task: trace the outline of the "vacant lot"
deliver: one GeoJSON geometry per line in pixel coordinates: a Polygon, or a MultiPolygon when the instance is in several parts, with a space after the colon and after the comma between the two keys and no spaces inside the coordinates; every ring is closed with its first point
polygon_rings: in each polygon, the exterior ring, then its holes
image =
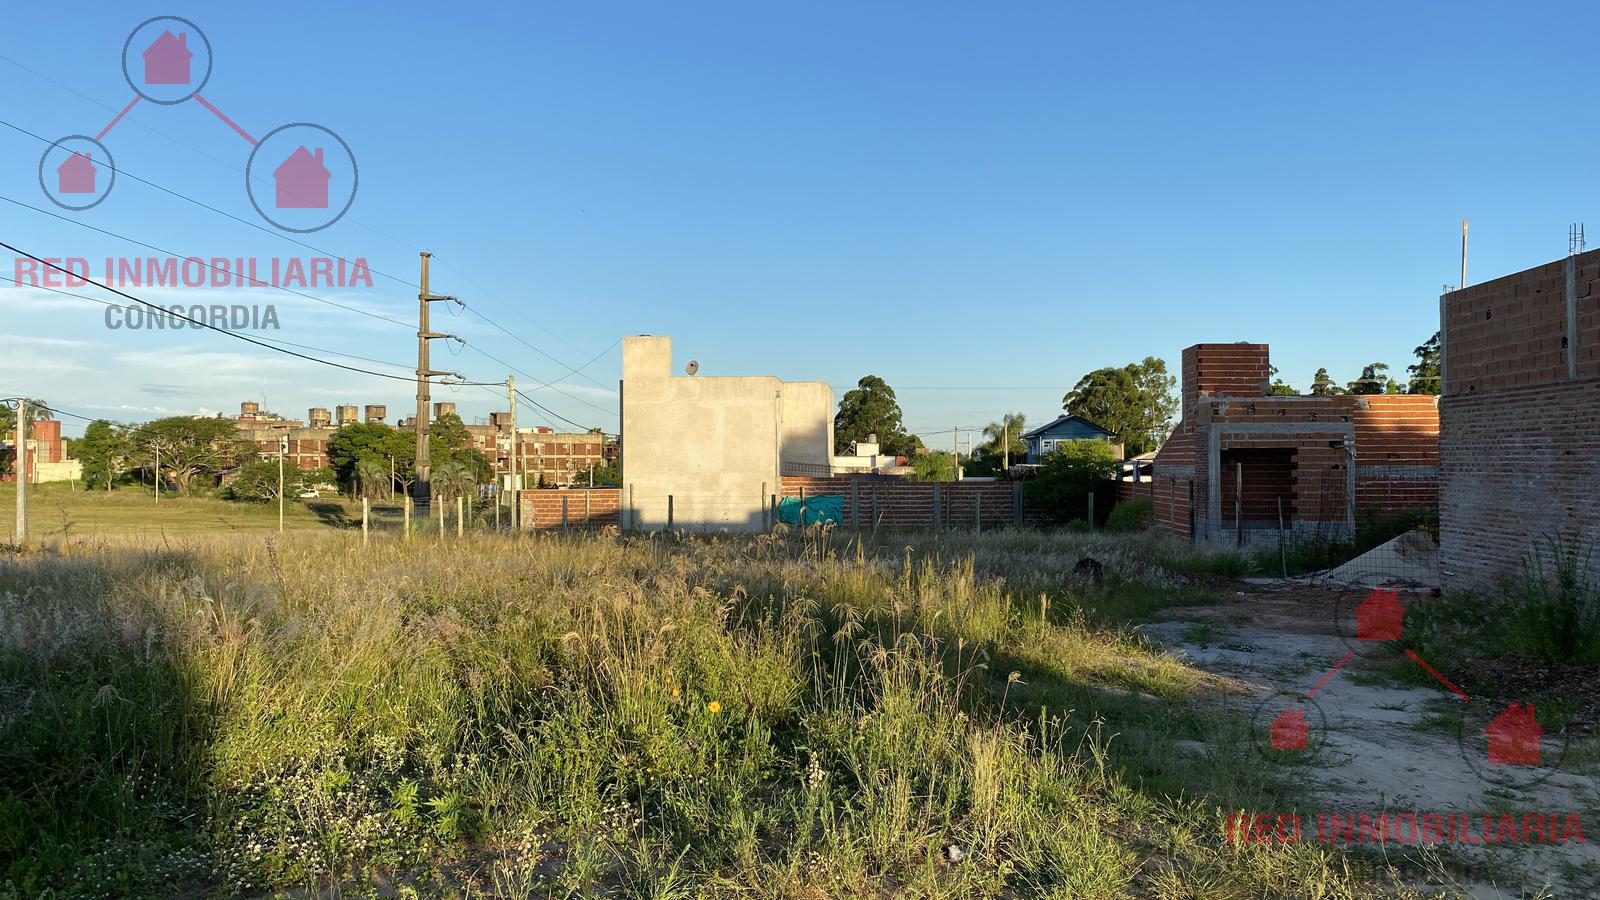
{"type": "Polygon", "coordinates": [[[1233,599],[1231,582],[1179,574],[1219,564],[1155,539],[1017,533],[896,535],[864,544],[830,533],[694,538],[599,535],[373,543],[335,532],[220,537],[104,538],[0,556],[0,886],[18,896],[421,892],[462,896],[837,897],[1359,897],[1439,893],[1453,874],[1402,854],[1352,857],[1317,845],[1238,844],[1223,837],[1230,811],[1304,809],[1312,799],[1251,747],[1248,724],[1217,701],[1245,689],[1156,650],[1131,627],[1168,609],[1233,599]],[[1074,574],[1085,555],[1102,562],[1101,577],[1074,574]]]}
{"type": "MultiPolygon", "coordinates": [[[[59,541],[91,535],[122,533],[147,534],[207,533],[276,530],[278,523],[278,504],[231,502],[209,497],[183,497],[164,492],[158,503],[151,489],[124,486],[112,492],[75,489],[65,483],[30,486],[28,525],[31,537],[59,541]]],[[[320,529],[349,523],[351,515],[359,526],[360,505],[338,497],[309,501],[290,499],[285,504],[285,529],[320,529]]],[[[15,483],[0,485],[0,534],[11,541],[15,530],[15,483]]]]}

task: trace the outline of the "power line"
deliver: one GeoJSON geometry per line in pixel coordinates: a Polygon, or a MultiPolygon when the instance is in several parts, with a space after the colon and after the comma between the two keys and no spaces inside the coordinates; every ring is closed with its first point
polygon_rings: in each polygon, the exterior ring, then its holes
{"type": "Polygon", "coordinates": [[[414,378],[383,373],[331,361],[275,346],[266,342],[224,329],[160,306],[68,270],[1,240],[0,246],[68,275],[80,278],[90,284],[159,312],[164,315],[182,320],[245,342],[309,361],[345,370],[387,379],[412,382],[414,378]]]}
{"type": "MultiPolygon", "coordinates": [[[[332,259],[336,259],[349,265],[354,263],[347,258],[239,217],[194,198],[123,169],[110,162],[106,162],[109,168],[134,180],[234,221],[270,235],[275,236],[301,247],[332,259]]],[[[602,388],[615,394],[614,389],[583,373],[582,369],[593,363],[593,359],[581,366],[573,367],[527,341],[469,305],[468,310],[484,321],[558,365],[567,369],[563,374],[541,384],[540,388],[552,389],[578,402],[584,402],[552,386],[569,375],[578,374],[602,388]]],[[[8,197],[0,197],[23,207],[60,219],[78,224],[109,236],[118,238],[169,255],[178,255],[171,251],[156,247],[119,234],[94,227],[40,208],[34,207],[8,197]]],[[[277,285],[259,282],[252,278],[252,285],[273,287],[348,310],[392,322],[410,328],[409,324],[389,317],[371,313],[321,298],[317,298],[277,285]]],[[[420,290],[420,285],[406,278],[367,265],[367,270],[372,273],[410,287],[420,290]]],[[[1,118],[0,123],[20,133],[53,147],[55,142],[1,118]]],[[[446,262],[447,266],[493,299],[520,316],[514,307],[501,301],[490,292],[478,285],[470,276],[446,262]]],[[[217,267],[206,264],[212,270],[226,271],[217,267]]],[[[529,378],[538,378],[523,372],[529,378]]],[[[603,356],[609,349],[596,356],[603,356]]],[[[9,61],[26,69],[13,61],[9,61]]]]}
{"type": "MultiPolygon", "coordinates": [[[[412,366],[331,349],[302,344],[281,339],[257,336],[258,340],[364,361],[411,371],[412,366]]],[[[9,276],[0,275],[0,279],[25,288],[47,291],[99,304],[110,308],[127,309],[125,305],[57,288],[30,284],[9,276]]]]}
{"type": "MultiPolygon", "coordinates": [[[[234,276],[242,275],[214,265],[201,258],[181,254],[155,245],[34,206],[5,195],[0,195],[0,199],[29,210],[63,221],[176,258],[193,259],[210,270],[224,272],[234,276]]],[[[412,330],[414,325],[388,316],[363,310],[279,285],[249,277],[250,286],[270,288],[372,318],[384,321],[412,330]]],[[[78,273],[68,273],[76,277],[78,273]]]]}

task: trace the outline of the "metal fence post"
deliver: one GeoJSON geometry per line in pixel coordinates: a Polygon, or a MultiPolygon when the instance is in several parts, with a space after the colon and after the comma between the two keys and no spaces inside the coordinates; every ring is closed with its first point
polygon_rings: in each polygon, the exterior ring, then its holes
{"type": "Polygon", "coordinates": [[[1095,526],[1095,496],[1092,487],[1087,496],[1087,524],[1092,531],[1095,526]]]}
{"type": "Polygon", "coordinates": [[[369,535],[369,527],[370,505],[368,498],[362,497],[362,535],[364,547],[368,545],[369,535]]]}
{"type": "Polygon", "coordinates": [[[563,493],[561,497],[561,526],[564,531],[569,527],[569,494],[563,493]]]}
{"type": "Polygon", "coordinates": [[[859,491],[859,480],[852,476],[850,497],[852,526],[855,530],[859,530],[861,519],[860,514],[859,491]]]}
{"type": "Polygon", "coordinates": [[[1023,485],[1021,481],[1013,482],[1013,518],[1015,522],[1019,523],[1023,522],[1024,514],[1023,485]]]}
{"type": "Polygon", "coordinates": [[[931,484],[932,490],[932,520],[931,525],[936,528],[940,525],[942,520],[941,513],[941,495],[939,483],[935,482],[931,484]]]}
{"type": "Polygon", "coordinates": [[[456,528],[458,538],[464,536],[464,496],[458,495],[456,502],[456,528]]]}
{"type": "Polygon", "coordinates": [[[412,500],[408,492],[403,499],[403,540],[409,541],[411,529],[412,500]]]}
{"type": "Polygon", "coordinates": [[[982,525],[982,493],[975,493],[975,531],[981,531],[982,525]]]}
{"type": "Polygon", "coordinates": [[[667,497],[666,531],[671,531],[674,524],[674,496],[670,493],[667,497]]]}

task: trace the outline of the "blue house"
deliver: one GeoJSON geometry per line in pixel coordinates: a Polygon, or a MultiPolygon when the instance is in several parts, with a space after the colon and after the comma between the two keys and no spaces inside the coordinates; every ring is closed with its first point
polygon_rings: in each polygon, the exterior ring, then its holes
{"type": "Polygon", "coordinates": [[[1096,440],[1113,441],[1112,433],[1088,420],[1076,415],[1062,415],[1053,421],[1027,432],[1023,436],[1028,448],[1028,463],[1035,464],[1041,462],[1043,456],[1055,449],[1062,443],[1075,440],[1096,440]]]}

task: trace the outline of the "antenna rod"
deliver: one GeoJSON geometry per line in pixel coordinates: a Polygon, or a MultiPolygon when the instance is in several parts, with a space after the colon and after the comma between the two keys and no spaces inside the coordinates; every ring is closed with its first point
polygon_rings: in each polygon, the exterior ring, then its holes
{"type": "Polygon", "coordinates": [[[1468,220],[1463,218],[1462,227],[1461,264],[1460,285],[1460,289],[1465,289],[1467,286],[1467,261],[1468,239],[1468,220]]]}

